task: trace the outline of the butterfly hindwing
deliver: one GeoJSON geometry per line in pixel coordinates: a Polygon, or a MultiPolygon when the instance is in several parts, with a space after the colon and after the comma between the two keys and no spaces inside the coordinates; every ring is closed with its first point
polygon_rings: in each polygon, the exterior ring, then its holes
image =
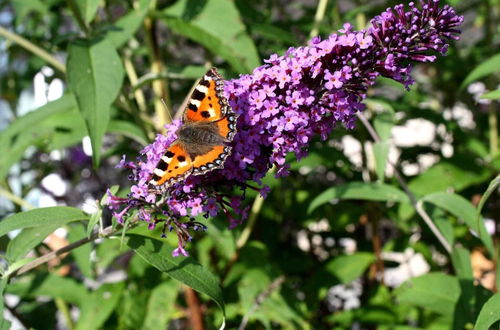
{"type": "Polygon", "coordinates": [[[194,89],[184,114],[184,123],[201,122],[215,122],[225,117],[229,107],[226,99],[223,94],[224,83],[222,77],[217,72],[215,68],[211,68],[203,77],[194,89]]]}
{"type": "Polygon", "coordinates": [[[170,184],[181,181],[191,174],[193,166],[192,160],[184,145],[179,142],[174,142],[167,150],[161,158],[153,172],[153,177],[150,182],[154,185],[159,186],[165,184],[170,184]]]}
{"type": "Polygon", "coordinates": [[[206,153],[202,155],[197,156],[193,161],[193,175],[200,175],[212,170],[217,169],[223,168],[224,160],[230,155],[231,149],[230,147],[220,145],[218,146],[214,146],[206,153]]]}

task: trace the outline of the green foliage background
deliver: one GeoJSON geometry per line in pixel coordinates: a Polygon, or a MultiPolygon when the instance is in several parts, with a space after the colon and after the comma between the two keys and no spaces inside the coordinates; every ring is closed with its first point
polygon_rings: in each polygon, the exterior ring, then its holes
{"type": "Polygon", "coordinates": [[[207,221],[208,233],[197,235],[189,248],[191,258],[171,258],[175,238],[160,239],[160,231],[149,232],[143,224],[122,230],[112,225],[109,211],[99,202],[108,186],[120,185],[120,195],[128,193],[128,174],[114,168],[123,153],[133,159],[169,119],[162,98],[169,109],[178,109],[196,79],[211,66],[217,66],[227,79],[252,70],[271,54],[304,44],[314,35],[328,36],[349,21],[358,29],[364,28],[371,17],[398,3],[393,1],[180,0],[176,1],[14,0],[0,2],[0,217],[0,250],[3,256],[0,289],[4,294],[2,329],[9,329],[12,320],[26,328],[113,329],[214,329],[225,323],[227,328],[346,329],[451,329],[498,327],[500,317],[499,238],[500,221],[498,115],[500,52],[500,1],[447,1],[465,16],[462,38],[451,46],[447,56],[414,69],[416,82],[408,93],[396,83],[381,78],[369,93],[365,118],[355,130],[335,129],[328,143],[312,142],[307,158],[297,161],[290,157],[291,176],[278,180],[271,174],[263,181],[273,189],[265,202],[250,193],[245,201],[253,207],[248,221],[230,232],[223,216],[207,221]],[[433,123],[436,133],[432,143],[404,146],[393,138],[394,127],[407,125],[418,120],[433,123]],[[33,261],[53,249],[45,238],[62,225],[68,231],[69,254],[57,262],[44,263],[32,269],[33,261]],[[36,108],[29,101],[35,76],[41,72],[45,83],[63,82],[65,95],[36,108]],[[51,196],[62,206],[38,208],[40,193],[51,194],[50,189],[41,188],[42,179],[55,172],[69,185],[64,194],[51,196]],[[417,255],[430,268],[421,276],[408,276],[409,260],[417,255]],[[344,153],[342,141],[359,140],[358,161],[344,153]],[[387,271],[397,268],[405,283],[387,283],[387,271]],[[81,143],[90,136],[92,160],[83,154],[81,143]],[[456,112],[457,108],[472,116],[466,126],[456,112]],[[480,103],[469,84],[484,89],[480,103]],[[397,162],[389,161],[389,150],[398,150],[397,162]],[[421,165],[424,157],[433,159],[431,166],[421,165]],[[94,205],[93,212],[83,212],[86,203],[94,205]],[[368,129],[373,127],[379,138],[376,142],[368,129]]]}

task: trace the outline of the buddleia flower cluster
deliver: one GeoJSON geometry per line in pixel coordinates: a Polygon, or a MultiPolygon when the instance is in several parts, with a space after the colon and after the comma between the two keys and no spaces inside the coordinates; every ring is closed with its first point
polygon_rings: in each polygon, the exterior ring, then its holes
{"type": "Polygon", "coordinates": [[[371,20],[371,25],[367,30],[355,31],[350,24],[345,24],[342,29],[323,40],[318,37],[313,38],[307,46],[291,48],[281,56],[274,54],[251,73],[225,82],[225,94],[231,107],[239,116],[237,123],[237,133],[230,145],[233,151],[224,164],[224,169],[212,171],[202,176],[190,176],[185,181],[171,186],[164,190],[152,189],[148,183],[151,179],[151,174],[166,149],[176,138],[176,132],[181,123],[177,120],[167,126],[167,135],[158,135],[153,143],[142,150],[138,163],[127,162],[123,159],[119,166],[131,169],[134,183],[127,199],[109,195],[109,205],[113,210],[116,218],[119,222],[133,210],[137,210],[139,218],[149,223],[150,229],[162,223],[164,232],[175,231],[179,239],[179,247],[172,253],[187,255],[184,244],[191,240],[190,230],[206,230],[206,226],[195,219],[199,214],[209,218],[221,213],[229,219],[229,227],[234,227],[246,218],[249,208],[242,202],[248,189],[258,190],[264,198],[270,188],[262,187],[261,180],[273,166],[276,170],[276,176],[287,176],[289,167],[285,157],[293,152],[298,159],[307,155],[307,148],[313,137],[318,136],[324,140],[337,125],[341,124],[351,130],[354,126],[357,113],[365,108],[362,102],[369,88],[380,75],[402,83],[407,89],[414,83],[411,74],[413,62],[433,62],[438,54],[445,54],[450,40],[457,40],[460,31],[456,28],[464,21],[451,6],[439,7],[439,0],[422,0],[419,7],[412,2],[406,8],[402,4],[388,9],[371,20]]]}

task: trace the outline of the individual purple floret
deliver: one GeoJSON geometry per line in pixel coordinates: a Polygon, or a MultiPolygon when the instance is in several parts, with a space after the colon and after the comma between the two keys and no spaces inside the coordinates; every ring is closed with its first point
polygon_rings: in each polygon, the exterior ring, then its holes
{"type": "Polygon", "coordinates": [[[148,184],[153,170],[166,149],[176,139],[176,132],[182,123],[176,121],[167,126],[168,135],[158,135],[154,142],[142,150],[140,162],[135,165],[121,161],[122,166],[133,169],[135,183],[127,200],[110,197],[110,204],[119,222],[130,209],[139,209],[138,217],[150,223],[150,228],[161,222],[171,230],[176,230],[179,240],[179,246],[172,254],[188,255],[183,246],[192,239],[187,230],[207,229],[192,217],[202,214],[207,218],[222,213],[229,219],[229,226],[234,227],[244,220],[249,210],[242,201],[248,188],[259,191],[262,196],[268,195],[269,189],[261,186],[261,180],[273,166],[277,177],[287,175],[289,166],[284,158],[292,152],[298,158],[305,157],[310,140],[317,135],[324,141],[336,125],[341,124],[351,130],[354,126],[357,112],[364,109],[362,102],[368,89],[379,75],[403,83],[407,89],[413,82],[411,75],[411,62],[433,62],[437,56],[428,54],[431,50],[445,55],[450,39],[458,39],[458,26],[464,21],[450,6],[438,7],[439,0],[424,0],[419,10],[413,3],[409,3],[409,9],[405,10],[404,5],[398,5],[373,18],[369,29],[355,32],[350,24],[345,24],[343,29],[323,40],[318,37],[312,39],[307,47],[290,48],[282,57],[274,54],[251,73],[226,82],[225,93],[230,105],[239,116],[237,124],[237,133],[231,143],[232,152],[225,162],[224,169],[212,171],[202,176],[190,176],[185,181],[169,187],[164,191],[152,189],[148,184]],[[180,221],[180,217],[188,217],[190,221],[180,221]]]}

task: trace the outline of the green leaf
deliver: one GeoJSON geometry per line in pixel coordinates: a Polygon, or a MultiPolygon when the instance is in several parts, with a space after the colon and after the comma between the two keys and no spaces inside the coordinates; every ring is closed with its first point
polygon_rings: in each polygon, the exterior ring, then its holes
{"type": "Polygon", "coordinates": [[[411,279],[406,282],[401,287],[396,290],[396,296],[399,302],[424,308],[450,317],[453,316],[456,304],[460,296],[460,286],[457,278],[452,276],[440,273],[431,273],[411,279]]]}
{"type": "Polygon", "coordinates": [[[500,320],[500,293],[497,293],[491,297],[483,306],[480,312],[475,325],[474,330],[489,330],[491,325],[500,320]]]}
{"type": "Polygon", "coordinates": [[[2,298],[0,301],[0,330],[4,330],[11,329],[11,322],[8,322],[10,321],[4,319],[4,301],[3,296],[4,298],[4,292],[9,280],[6,276],[6,278],[1,278],[0,281],[0,294],[2,298]]]}
{"type": "Polygon", "coordinates": [[[79,0],[75,1],[79,11],[82,17],[87,24],[91,22],[93,19],[97,11],[99,4],[100,0],[79,0]]]}
{"type": "Polygon", "coordinates": [[[500,185],[500,175],[499,175],[491,181],[487,189],[483,195],[482,196],[477,208],[477,222],[479,222],[480,216],[483,208],[486,201],[491,195],[500,185]]]}
{"type": "Polygon", "coordinates": [[[394,116],[393,112],[382,112],[375,117],[373,121],[374,125],[374,127],[377,133],[382,141],[387,141],[391,136],[391,131],[394,125],[394,116]]]}
{"type": "Polygon", "coordinates": [[[27,253],[35,247],[41,242],[50,234],[56,230],[60,225],[47,225],[47,226],[27,228],[21,232],[13,239],[8,244],[5,257],[11,263],[21,258],[25,257],[27,253]]]}
{"type": "Polygon", "coordinates": [[[260,65],[260,59],[256,48],[252,40],[247,34],[245,25],[242,22],[238,11],[233,1],[229,0],[208,1],[195,6],[188,0],[182,0],[177,2],[163,11],[164,16],[162,17],[169,28],[176,32],[201,44],[215,54],[220,56],[226,60],[232,66],[235,71],[242,73],[250,72],[254,68],[260,65]]]}
{"type": "Polygon", "coordinates": [[[18,118],[14,121],[4,130],[0,132],[0,144],[4,153],[9,155],[9,157],[0,157],[0,178],[3,178],[8,172],[11,166],[19,161],[27,148],[32,145],[36,144],[36,142],[50,136],[55,130],[54,126],[50,127],[44,123],[56,116],[68,112],[76,108],[76,103],[73,95],[68,93],[58,100],[50,102],[45,105],[18,118]]]}
{"type": "Polygon", "coordinates": [[[149,5],[150,0],[147,0],[142,3],[139,9],[134,8],[134,9],[125,15],[121,17],[116,21],[111,29],[109,29],[106,35],[106,39],[110,40],[113,45],[117,48],[121,47],[124,43],[131,39],[141,25],[147,12],[149,5]]]}
{"type": "Polygon", "coordinates": [[[60,226],[70,222],[88,219],[88,215],[79,209],[65,206],[57,206],[55,207],[40,208],[18,213],[17,213],[5,219],[0,222],[0,236],[2,236],[13,230],[32,227],[47,226],[60,226]]]}
{"type": "Polygon", "coordinates": [[[116,133],[121,134],[130,138],[134,140],[144,146],[148,144],[148,139],[143,130],[134,124],[130,122],[117,120],[112,120],[109,124],[107,130],[112,133],[116,133]]]}
{"type": "Polygon", "coordinates": [[[28,258],[20,259],[10,264],[8,268],[3,275],[3,277],[7,278],[12,274],[25,265],[34,259],[33,256],[32,258],[28,258]]]}
{"type": "Polygon", "coordinates": [[[179,288],[177,284],[174,281],[170,280],[161,283],[152,290],[147,304],[146,313],[142,328],[147,330],[164,329],[174,314],[175,310],[174,306],[171,302],[175,301],[178,294],[179,288]]]}
{"type": "Polygon", "coordinates": [[[98,223],[102,216],[102,209],[99,208],[96,212],[91,215],[87,226],[86,235],[89,239],[92,234],[92,232],[96,224],[98,223]]]}
{"type": "Polygon", "coordinates": [[[500,71],[500,54],[497,54],[484,61],[471,71],[464,80],[459,88],[461,89],[473,82],[495,72],[500,71]]]}
{"type": "Polygon", "coordinates": [[[77,282],[71,278],[61,277],[52,273],[37,274],[36,277],[33,273],[26,276],[17,277],[15,282],[10,284],[7,288],[7,292],[13,294],[26,298],[35,298],[41,296],[47,296],[53,298],[60,298],[68,302],[75,304],[79,306],[85,302],[87,298],[87,290],[82,283],[77,282]]]}
{"type": "Polygon", "coordinates": [[[410,190],[419,196],[425,195],[431,193],[441,191],[445,191],[451,188],[456,191],[460,191],[472,185],[481,183],[490,177],[491,173],[489,170],[484,167],[479,166],[470,161],[470,158],[463,157],[447,161],[442,161],[428,169],[414,179],[410,181],[409,186],[410,190]]]}
{"type": "Polygon", "coordinates": [[[388,141],[384,141],[382,142],[378,142],[374,143],[373,147],[375,158],[376,171],[377,175],[378,181],[382,182],[384,180],[386,165],[388,160],[388,156],[390,147],[390,143],[388,141]]]}
{"type": "Polygon", "coordinates": [[[329,271],[335,275],[343,284],[347,284],[351,282],[362,275],[370,265],[376,260],[375,256],[371,253],[365,252],[358,252],[351,255],[344,255],[334,258],[326,267],[329,271]]]}
{"type": "Polygon", "coordinates": [[[467,226],[476,233],[479,234],[480,239],[491,254],[494,255],[493,251],[494,251],[492,239],[486,230],[484,223],[484,221],[477,221],[477,215],[476,210],[471,203],[460,195],[449,193],[439,192],[424,196],[421,200],[422,201],[431,203],[447,211],[455,216],[455,217],[463,219],[467,226]]]}
{"type": "Polygon", "coordinates": [[[102,138],[105,133],[109,121],[111,104],[117,96],[121,87],[124,73],[120,58],[111,42],[105,39],[88,41],[80,40],[70,45],[68,53],[67,65],[69,86],[75,95],[77,100],[78,105],[86,124],[92,145],[94,167],[99,164],[100,151],[102,142],[102,138]]]}
{"type": "Polygon", "coordinates": [[[490,91],[492,92],[485,93],[480,96],[481,99],[485,99],[498,100],[500,99],[500,90],[496,90],[494,91],[490,91]]]}
{"type": "Polygon", "coordinates": [[[452,261],[461,289],[460,303],[455,314],[457,317],[457,312],[459,312],[460,316],[455,318],[456,323],[461,319],[466,322],[473,322],[475,317],[474,314],[476,303],[476,298],[473,274],[471,263],[470,255],[468,250],[462,247],[455,247],[451,255],[452,261]]]}
{"type": "Polygon", "coordinates": [[[332,200],[337,199],[345,200],[352,199],[376,201],[387,201],[409,203],[409,200],[406,194],[400,190],[392,186],[386,184],[369,182],[370,183],[358,182],[349,183],[329,188],[313,199],[308,209],[308,213],[310,213],[318,207],[332,200]]]}
{"type": "MultiPolygon", "coordinates": [[[[91,260],[92,244],[85,244],[71,251],[71,254],[75,260],[79,270],[85,277],[90,278],[94,277],[91,260]]],[[[69,227],[68,239],[70,243],[75,242],[85,237],[86,233],[84,226],[80,223],[78,223],[70,226],[69,227]]]]}
{"type": "Polygon", "coordinates": [[[225,312],[224,303],[220,286],[217,278],[194,259],[190,257],[172,257],[173,248],[162,241],[134,234],[127,235],[126,242],[130,248],[134,249],[135,252],[150,264],[159,270],[199,292],[206,294],[217,303],[225,318],[225,312]]]}
{"type": "Polygon", "coordinates": [[[106,284],[102,285],[99,289],[91,293],[81,307],[81,311],[80,318],[76,326],[76,330],[95,329],[99,329],[109,317],[117,305],[125,287],[125,282],[118,282],[120,283],[106,284]]]}

